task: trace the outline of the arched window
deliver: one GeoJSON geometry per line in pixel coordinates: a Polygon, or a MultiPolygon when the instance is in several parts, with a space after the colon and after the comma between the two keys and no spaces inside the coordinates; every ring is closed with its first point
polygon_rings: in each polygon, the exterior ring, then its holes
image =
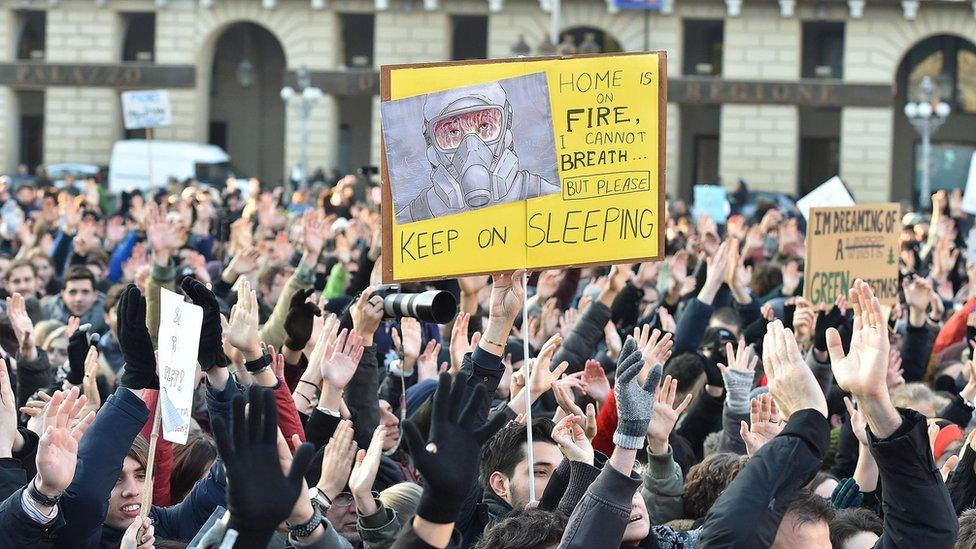
{"type": "Polygon", "coordinates": [[[920,83],[925,76],[929,76],[936,85],[935,95],[945,101],[949,102],[955,112],[963,112],[976,114],[976,45],[964,38],[948,35],[941,35],[928,38],[916,45],[906,56],[905,67],[900,85],[910,100],[918,100],[916,96],[920,83]]]}
{"type": "Polygon", "coordinates": [[[606,53],[619,52],[623,51],[621,45],[613,36],[598,28],[581,26],[568,29],[561,32],[561,41],[568,35],[570,36],[579,53],[606,53]]]}

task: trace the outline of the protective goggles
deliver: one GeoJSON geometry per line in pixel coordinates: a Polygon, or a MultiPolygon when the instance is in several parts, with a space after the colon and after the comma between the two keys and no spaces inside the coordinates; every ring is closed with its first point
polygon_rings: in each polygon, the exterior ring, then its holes
{"type": "Polygon", "coordinates": [[[454,151],[468,135],[474,134],[487,144],[491,144],[499,139],[502,133],[502,127],[504,118],[502,108],[494,106],[479,106],[453,112],[435,119],[430,123],[433,130],[433,141],[437,148],[444,152],[454,151]]]}

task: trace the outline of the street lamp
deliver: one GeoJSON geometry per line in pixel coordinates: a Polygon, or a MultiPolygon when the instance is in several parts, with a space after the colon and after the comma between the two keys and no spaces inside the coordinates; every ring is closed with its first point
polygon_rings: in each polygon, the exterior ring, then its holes
{"type": "Polygon", "coordinates": [[[281,99],[285,102],[286,106],[294,109],[300,120],[300,155],[298,168],[300,188],[307,188],[308,182],[307,150],[308,146],[308,120],[315,105],[324,95],[322,90],[311,85],[311,78],[309,70],[304,66],[296,70],[297,90],[289,86],[283,87],[280,92],[281,99]]]}
{"type": "Polygon", "coordinates": [[[920,201],[921,207],[927,209],[930,205],[931,186],[930,177],[931,137],[943,124],[951,112],[950,105],[933,96],[934,86],[932,79],[928,76],[924,76],[918,87],[918,101],[914,102],[910,101],[905,104],[904,112],[909,121],[922,137],[922,155],[920,201]]]}

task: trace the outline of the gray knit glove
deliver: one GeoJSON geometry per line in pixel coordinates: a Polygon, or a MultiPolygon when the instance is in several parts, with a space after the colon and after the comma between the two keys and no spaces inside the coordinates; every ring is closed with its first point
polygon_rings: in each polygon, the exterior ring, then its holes
{"type": "Polygon", "coordinates": [[[753,386],[754,372],[735,369],[731,368],[727,368],[723,378],[724,383],[726,390],[726,397],[725,404],[732,413],[741,414],[747,414],[750,409],[750,396],[753,386]]]}
{"type": "Polygon", "coordinates": [[[637,376],[644,366],[644,359],[633,337],[628,337],[620,353],[616,370],[616,381],[614,390],[618,415],[617,427],[613,437],[614,444],[627,449],[639,449],[643,446],[648,425],[651,417],[656,389],[662,374],[662,367],[659,363],[652,366],[643,387],[638,383],[637,376]]]}

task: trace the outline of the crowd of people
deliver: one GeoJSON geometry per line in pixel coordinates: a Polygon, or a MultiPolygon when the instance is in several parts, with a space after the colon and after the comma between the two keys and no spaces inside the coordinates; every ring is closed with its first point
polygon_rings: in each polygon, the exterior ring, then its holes
{"type": "Polygon", "coordinates": [[[109,196],[98,183],[62,190],[26,179],[0,182],[0,286],[3,296],[0,330],[0,547],[445,548],[781,547],[785,548],[976,547],[976,436],[970,428],[976,403],[976,256],[966,250],[974,226],[957,193],[934,195],[932,212],[905,213],[900,252],[901,303],[885,308],[860,279],[832,304],[814,306],[803,298],[804,219],[763,204],[750,219],[736,214],[720,225],[671,199],[666,230],[666,258],[660,262],[498,274],[401,286],[406,294],[434,288],[455,294],[460,311],[448,325],[389,316],[377,291],[383,261],[378,189],[352,175],[288,195],[253,182],[231,181],[220,191],[185,180],[156,191],[109,196]],[[174,290],[203,309],[192,423],[185,446],[154,437],[160,382],[156,357],[161,291],[174,290]]]}

